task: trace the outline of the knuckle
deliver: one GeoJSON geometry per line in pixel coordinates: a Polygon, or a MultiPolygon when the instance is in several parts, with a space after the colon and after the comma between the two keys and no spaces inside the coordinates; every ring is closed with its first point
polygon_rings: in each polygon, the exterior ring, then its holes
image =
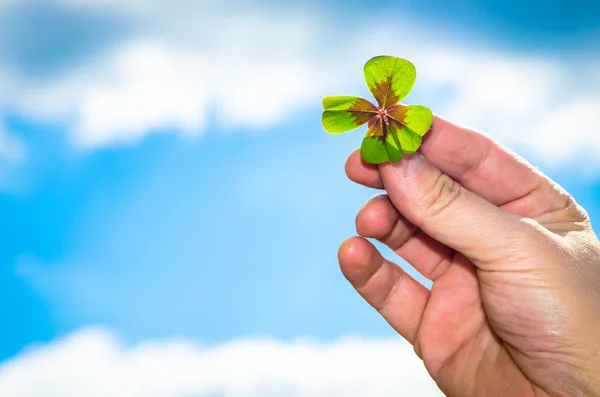
{"type": "Polygon", "coordinates": [[[551,257],[555,255],[556,241],[551,233],[532,218],[520,218],[516,226],[516,231],[512,240],[508,246],[512,248],[513,258],[517,261],[521,262],[538,256],[543,252],[545,257],[551,257]]]}
{"type": "Polygon", "coordinates": [[[448,176],[444,174],[440,174],[436,179],[431,187],[421,198],[420,202],[428,217],[436,217],[445,212],[457,202],[462,194],[462,188],[458,183],[448,176]]]}
{"type": "Polygon", "coordinates": [[[540,241],[544,239],[545,230],[538,222],[531,218],[523,217],[524,218],[519,218],[515,226],[515,232],[510,243],[515,246],[521,248],[532,248],[531,245],[538,245],[540,241]]]}
{"type": "Polygon", "coordinates": [[[587,213],[583,207],[579,205],[573,196],[572,196],[558,185],[552,187],[558,191],[558,195],[561,199],[561,203],[556,210],[559,214],[558,219],[563,219],[568,221],[583,222],[589,222],[589,217],[587,213]]]}
{"type": "Polygon", "coordinates": [[[534,245],[539,248],[539,245],[548,242],[553,244],[558,237],[555,235],[533,218],[525,217],[519,217],[516,227],[515,239],[515,243],[519,243],[531,245],[534,245]]]}
{"type": "Polygon", "coordinates": [[[405,276],[404,272],[400,272],[398,278],[395,283],[391,286],[381,302],[373,302],[373,306],[376,310],[381,311],[385,309],[398,291],[399,291],[404,284],[405,276]]]}
{"type": "Polygon", "coordinates": [[[590,222],[590,218],[586,210],[573,199],[570,195],[570,201],[568,207],[567,205],[567,210],[571,218],[576,221],[588,223],[590,222]]]}
{"type": "Polygon", "coordinates": [[[525,217],[519,217],[518,220],[518,224],[521,232],[524,233],[529,234],[533,234],[538,232],[542,229],[541,228],[540,224],[535,220],[531,218],[525,217]]]}
{"type": "Polygon", "coordinates": [[[490,225],[491,230],[498,230],[498,238],[491,241],[480,261],[486,263],[486,271],[517,272],[530,272],[534,270],[539,270],[540,266],[547,266],[556,257],[561,255],[560,242],[554,235],[533,219],[509,214],[512,218],[509,229],[504,225],[490,225]]]}

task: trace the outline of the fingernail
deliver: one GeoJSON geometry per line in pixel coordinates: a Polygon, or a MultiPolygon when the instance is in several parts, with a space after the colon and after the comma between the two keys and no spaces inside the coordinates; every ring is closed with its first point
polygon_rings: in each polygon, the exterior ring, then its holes
{"type": "Polygon", "coordinates": [[[413,154],[404,156],[399,162],[393,162],[392,165],[395,174],[405,179],[409,179],[415,177],[422,168],[424,164],[424,160],[420,153],[415,153],[413,154]]]}

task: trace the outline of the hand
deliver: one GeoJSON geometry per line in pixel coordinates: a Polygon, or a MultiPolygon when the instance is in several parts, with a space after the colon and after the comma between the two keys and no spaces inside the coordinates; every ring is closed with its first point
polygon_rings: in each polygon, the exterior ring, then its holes
{"type": "Polygon", "coordinates": [[[409,341],[442,391],[451,396],[600,396],[600,245],[591,228],[587,215],[564,190],[525,162],[485,136],[436,117],[419,153],[407,156],[400,162],[374,166],[363,162],[357,150],[350,155],[345,170],[351,180],[369,187],[387,190],[387,195],[374,196],[360,211],[356,220],[357,234],[382,241],[434,284],[430,291],[395,264],[383,258],[373,245],[361,237],[350,238],[341,245],[338,256],[343,273],[367,302],[377,309],[396,331],[409,341]]]}

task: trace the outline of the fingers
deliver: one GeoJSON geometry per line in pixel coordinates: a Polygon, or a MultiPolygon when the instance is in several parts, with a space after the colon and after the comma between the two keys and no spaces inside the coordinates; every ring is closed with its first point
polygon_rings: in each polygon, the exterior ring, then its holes
{"type": "Polygon", "coordinates": [[[559,234],[566,231],[589,229],[589,220],[586,213],[565,190],[549,179],[548,181],[526,196],[506,204],[502,206],[503,209],[514,214],[528,217],[533,219],[548,229],[559,234]]]}
{"type": "Polygon", "coordinates": [[[483,270],[494,270],[494,265],[501,263],[516,265],[519,255],[527,256],[528,252],[539,249],[544,240],[541,226],[509,213],[464,188],[447,175],[442,173],[422,156],[417,154],[405,157],[401,162],[383,164],[380,168],[381,177],[391,202],[406,219],[436,240],[445,245],[464,254],[483,270]],[[505,261],[506,256],[511,256],[511,261],[505,261]]]}
{"type": "MultiPolygon", "coordinates": [[[[480,133],[455,124],[436,115],[431,130],[425,135],[420,151],[433,165],[471,191],[498,206],[509,205],[511,212],[521,215],[531,217],[561,209],[569,198],[567,194],[556,187],[551,181],[530,165],[488,137],[480,133]],[[551,195],[545,195],[549,190],[551,195]]],[[[351,180],[366,186],[379,189],[384,188],[375,168],[360,159],[360,151],[357,150],[350,155],[346,164],[346,173],[351,180]]]]}
{"type": "Polygon", "coordinates": [[[339,250],[338,255],[341,269],[344,275],[364,299],[378,311],[394,329],[410,342],[414,342],[429,294],[429,290],[411,277],[395,264],[384,259],[371,243],[360,237],[354,237],[343,242],[339,250]]]}
{"type": "Polygon", "coordinates": [[[503,205],[528,195],[547,181],[540,172],[486,135],[451,122],[437,115],[434,119],[428,138],[424,139],[421,151],[429,161],[446,174],[488,201],[496,205],[503,205]]]}
{"type": "Polygon", "coordinates": [[[359,148],[354,151],[349,157],[346,162],[345,167],[346,174],[350,180],[368,187],[379,189],[383,189],[383,184],[382,184],[378,166],[367,163],[362,159],[359,148]]]}
{"type": "Polygon", "coordinates": [[[376,239],[386,245],[410,264],[425,277],[434,281],[444,272],[452,260],[453,252],[450,248],[433,239],[401,215],[391,203],[387,195],[382,194],[374,197],[359,211],[356,220],[357,233],[364,237],[376,239]]]}

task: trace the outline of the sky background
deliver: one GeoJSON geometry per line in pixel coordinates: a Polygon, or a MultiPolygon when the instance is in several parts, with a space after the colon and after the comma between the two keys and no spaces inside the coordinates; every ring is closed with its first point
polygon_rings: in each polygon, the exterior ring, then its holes
{"type": "Polygon", "coordinates": [[[338,94],[368,96],[361,65],[372,56],[387,54],[407,58],[417,65],[418,80],[406,103],[428,105],[434,112],[486,132],[529,160],[566,188],[589,211],[594,227],[600,220],[600,67],[600,4],[583,0],[541,1],[442,0],[291,2],[159,0],[0,0],[0,319],[0,395],[20,396],[357,396],[440,395],[410,347],[352,290],[339,271],[336,254],[340,241],[354,234],[354,214],[374,192],[346,180],[343,170],[345,158],[361,141],[360,131],[334,137],[323,132],[320,122],[322,96],[338,94]]]}

